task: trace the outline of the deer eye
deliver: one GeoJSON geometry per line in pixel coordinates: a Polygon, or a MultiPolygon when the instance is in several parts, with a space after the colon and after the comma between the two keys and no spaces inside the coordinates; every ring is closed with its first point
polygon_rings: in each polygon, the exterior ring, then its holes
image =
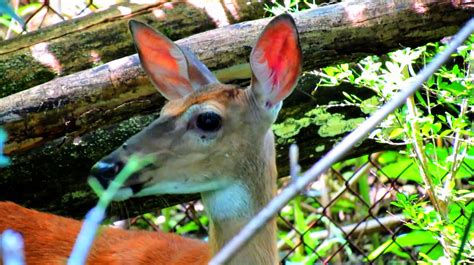
{"type": "Polygon", "coordinates": [[[206,132],[214,132],[220,129],[222,123],[222,119],[217,113],[208,111],[210,112],[205,112],[198,115],[196,121],[196,127],[206,132]]]}

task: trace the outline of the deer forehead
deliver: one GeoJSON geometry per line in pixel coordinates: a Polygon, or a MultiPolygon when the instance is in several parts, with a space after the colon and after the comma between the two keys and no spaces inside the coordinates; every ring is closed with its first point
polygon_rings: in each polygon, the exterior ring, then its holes
{"type": "Polygon", "coordinates": [[[180,116],[184,113],[190,108],[195,105],[200,105],[208,103],[223,111],[231,108],[232,103],[236,102],[240,102],[242,97],[244,93],[244,90],[232,85],[216,84],[212,84],[202,88],[198,91],[194,92],[183,98],[178,99],[169,101],[162,109],[162,115],[172,116],[176,117],[180,116]]]}

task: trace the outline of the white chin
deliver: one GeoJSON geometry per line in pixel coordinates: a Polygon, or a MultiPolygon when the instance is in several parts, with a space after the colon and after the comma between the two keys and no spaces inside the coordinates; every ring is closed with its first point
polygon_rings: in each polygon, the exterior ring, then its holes
{"type": "Polygon", "coordinates": [[[128,199],[132,197],[133,196],[133,192],[131,188],[122,188],[116,192],[113,198],[114,201],[123,201],[128,199]]]}

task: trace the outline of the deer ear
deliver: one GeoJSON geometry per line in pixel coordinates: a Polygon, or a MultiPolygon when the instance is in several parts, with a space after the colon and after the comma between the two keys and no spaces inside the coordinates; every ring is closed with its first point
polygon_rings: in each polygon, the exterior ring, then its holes
{"type": "Polygon", "coordinates": [[[208,84],[215,83],[219,83],[219,82],[212,72],[194,55],[191,51],[186,48],[181,49],[185,56],[187,63],[189,79],[195,91],[199,88],[208,84]]]}
{"type": "Polygon", "coordinates": [[[286,13],[273,19],[265,28],[252,51],[250,58],[250,63],[252,71],[252,79],[251,88],[259,101],[261,101],[269,108],[275,106],[289,95],[293,89],[301,72],[301,65],[302,57],[298,34],[295,23],[292,17],[286,13]]]}
{"type": "Polygon", "coordinates": [[[131,20],[129,24],[142,66],[154,85],[165,98],[170,99],[175,99],[183,97],[207,84],[217,82],[217,80],[206,66],[201,62],[189,51],[183,51],[175,44],[165,36],[145,24],[137,21],[131,20]]]}

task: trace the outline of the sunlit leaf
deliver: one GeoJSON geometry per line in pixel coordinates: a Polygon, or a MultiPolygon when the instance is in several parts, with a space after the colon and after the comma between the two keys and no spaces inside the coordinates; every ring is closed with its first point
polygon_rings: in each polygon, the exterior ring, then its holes
{"type": "Polygon", "coordinates": [[[438,242],[438,241],[431,232],[425,231],[413,231],[399,236],[397,236],[395,241],[391,239],[387,241],[381,245],[369,254],[367,258],[369,260],[373,260],[379,256],[385,253],[392,253],[396,254],[400,256],[403,252],[403,257],[407,257],[406,254],[400,247],[410,247],[427,244],[434,244],[438,242]]]}

